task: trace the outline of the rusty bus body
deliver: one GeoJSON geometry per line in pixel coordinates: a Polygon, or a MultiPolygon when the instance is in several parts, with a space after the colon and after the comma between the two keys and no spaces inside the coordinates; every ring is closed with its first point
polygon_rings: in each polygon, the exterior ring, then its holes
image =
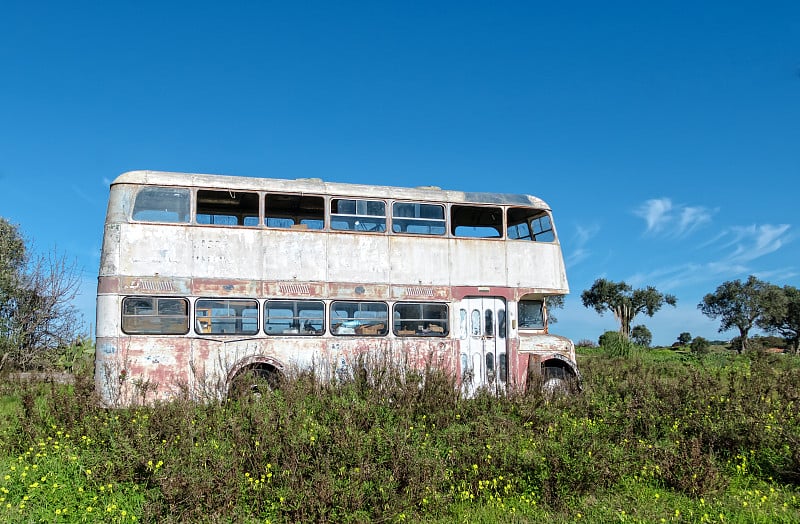
{"type": "Polygon", "coordinates": [[[168,399],[178,394],[226,396],[236,376],[252,371],[273,378],[291,369],[313,368],[318,376],[329,377],[346,369],[358,355],[380,355],[402,365],[434,364],[455,373],[466,395],[482,388],[505,390],[524,387],[531,375],[561,378],[578,376],[572,341],[548,333],[545,297],[569,293],[564,263],[549,208],[541,199],[527,195],[459,192],[430,187],[408,188],[331,183],[316,179],[286,180],[146,171],[124,173],[111,183],[98,283],[95,382],[103,400],[111,406],[168,399]]]}

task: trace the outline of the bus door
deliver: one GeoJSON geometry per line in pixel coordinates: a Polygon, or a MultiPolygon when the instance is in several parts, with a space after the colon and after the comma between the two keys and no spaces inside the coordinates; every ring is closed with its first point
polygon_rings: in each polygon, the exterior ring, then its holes
{"type": "Polygon", "coordinates": [[[461,361],[462,386],[466,395],[473,395],[477,389],[484,387],[496,392],[505,391],[508,375],[506,308],[505,301],[502,297],[467,297],[462,302],[460,314],[462,337],[460,361],[461,361]]]}

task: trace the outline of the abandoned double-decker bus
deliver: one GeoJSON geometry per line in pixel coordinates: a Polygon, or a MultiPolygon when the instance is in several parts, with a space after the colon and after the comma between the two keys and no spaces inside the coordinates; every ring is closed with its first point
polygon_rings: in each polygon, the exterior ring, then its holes
{"type": "Polygon", "coordinates": [[[548,332],[546,297],[569,293],[563,258],[549,207],[541,199],[528,195],[451,191],[433,187],[409,188],[333,183],[315,179],[288,180],[134,170],[121,175],[111,183],[98,282],[95,381],[103,401],[112,406],[169,399],[178,394],[229,396],[240,377],[256,375],[273,382],[293,369],[312,369],[317,376],[330,378],[347,369],[358,355],[382,355],[397,364],[416,366],[432,364],[453,373],[466,396],[484,388],[499,392],[525,387],[531,378],[559,382],[578,377],[573,342],[548,332]]]}

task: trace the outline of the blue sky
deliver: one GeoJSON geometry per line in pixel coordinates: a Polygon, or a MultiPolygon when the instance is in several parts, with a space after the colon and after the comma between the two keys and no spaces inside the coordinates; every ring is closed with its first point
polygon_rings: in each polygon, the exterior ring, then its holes
{"type": "Polygon", "coordinates": [[[576,339],[593,339],[616,326],[613,318],[582,307],[579,295],[600,277],[675,294],[679,304],[633,322],[648,325],[657,344],[670,344],[681,331],[712,339],[733,337],[697,311],[697,303],[724,281],[755,275],[774,284],[800,286],[800,246],[796,216],[800,169],[800,2],[314,2],[22,2],[11,0],[0,8],[0,215],[19,225],[38,250],[55,248],[78,261],[84,281],[78,305],[93,324],[95,287],[108,185],[117,174],[137,168],[288,178],[316,176],[330,181],[537,194],[551,205],[564,252],[572,292],[553,330],[576,339]]]}

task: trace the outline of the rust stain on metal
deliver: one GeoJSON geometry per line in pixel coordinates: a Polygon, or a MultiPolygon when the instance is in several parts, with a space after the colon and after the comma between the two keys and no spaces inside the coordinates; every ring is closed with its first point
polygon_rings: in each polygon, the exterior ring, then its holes
{"type": "Polygon", "coordinates": [[[192,293],[199,296],[244,296],[248,297],[257,296],[260,287],[257,282],[237,279],[203,278],[194,278],[192,282],[192,293]]]}

